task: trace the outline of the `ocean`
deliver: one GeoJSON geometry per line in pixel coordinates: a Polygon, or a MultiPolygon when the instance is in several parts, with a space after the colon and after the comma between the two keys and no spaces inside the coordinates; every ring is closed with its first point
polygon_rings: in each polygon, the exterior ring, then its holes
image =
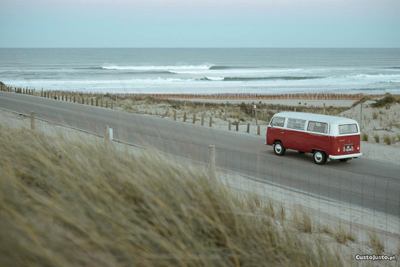
{"type": "Polygon", "coordinates": [[[131,93],[215,94],[228,93],[284,94],[289,93],[349,93],[382,94],[387,92],[400,95],[400,49],[274,49],[250,48],[236,49],[212,48],[174,49],[170,48],[148,49],[144,48],[72,49],[4,49],[0,50],[0,80],[8,85],[34,89],[80,91],[88,92],[131,93]]]}

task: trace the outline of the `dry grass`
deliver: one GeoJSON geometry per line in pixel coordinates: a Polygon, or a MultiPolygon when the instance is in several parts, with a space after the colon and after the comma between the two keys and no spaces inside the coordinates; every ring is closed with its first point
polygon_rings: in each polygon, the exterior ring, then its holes
{"type": "MultiPolygon", "coordinates": [[[[343,253],[326,245],[313,243],[312,238],[306,240],[297,232],[272,218],[270,212],[264,212],[257,197],[243,198],[234,197],[225,187],[210,183],[205,174],[191,168],[177,166],[154,154],[138,156],[119,151],[111,144],[89,144],[78,141],[69,142],[61,136],[54,138],[31,132],[27,129],[11,130],[0,123],[0,248],[0,266],[260,266],[340,266],[352,264],[343,260],[343,253]]],[[[311,227],[311,218],[305,214],[301,220],[303,224],[311,227]]]]}
{"type": "Polygon", "coordinates": [[[385,134],[383,138],[384,142],[388,145],[391,145],[392,144],[392,140],[390,136],[391,135],[385,134]]]}
{"type": "Polygon", "coordinates": [[[369,240],[369,246],[379,255],[381,255],[384,250],[384,245],[381,239],[380,239],[375,231],[373,231],[368,234],[369,240]]]}
{"type": "Polygon", "coordinates": [[[362,132],[361,136],[361,140],[364,141],[368,141],[369,140],[369,136],[368,133],[364,132],[362,132]]]}
{"type": "Polygon", "coordinates": [[[337,242],[345,244],[347,241],[355,242],[356,241],[355,237],[351,233],[346,230],[342,224],[339,224],[339,225],[335,230],[333,233],[333,235],[335,238],[337,242]]]}
{"type": "Polygon", "coordinates": [[[374,139],[376,143],[379,143],[380,141],[380,136],[378,134],[374,134],[374,139]]]}

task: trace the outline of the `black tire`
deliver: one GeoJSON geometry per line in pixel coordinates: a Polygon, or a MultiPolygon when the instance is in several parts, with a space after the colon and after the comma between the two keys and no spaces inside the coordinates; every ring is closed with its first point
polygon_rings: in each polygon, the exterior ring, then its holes
{"type": "Polygon", "coordinates": [[[317,151],[319,150],[315,151],[314,150],[313,156],[314,162],[319,165],[321,165],[325,164],[327,157],[326,159],[326,155],[325,152],[321,151],[317,151]]]}
{"type": "Polygon", "coordinates": [[[299,154],[305,154],[305,152],[303,151],[298,151],[299,154]]]}
{"type": "Polygon", "coordinates": [[[278,142],[275,142],[273,147],[275,154],[279,156],[283,156],[285,153],[286,149],[285,149],[280,141],[276,141],[278,142]]]}
{"type": "Polygon", "coordinates": [[[346,162],[350,159],[345,158],[347,159],[339,159],[339,161],[344,162],[346,162]]]}

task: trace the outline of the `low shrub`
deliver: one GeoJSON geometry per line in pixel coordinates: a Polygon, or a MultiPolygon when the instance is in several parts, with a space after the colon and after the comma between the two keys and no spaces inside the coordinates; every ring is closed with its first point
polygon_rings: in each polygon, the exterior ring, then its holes
{"type": "Polygon", "coordinates": [[[389,105],[390,108],[390,105],[396,103],[400,103],[400,98],[397,98],[390,94],[391,93],[386,93],[384,97],[376,101],[375,103],[371,104],[372,107],[377,108],[384,107],[388,105],[389,105]]]}
{"type": "Polygon", "coordinates": [[[368,141],[369,139],[369,135],[367,133],[363,132],[362,131],[362,135],[361,138],[362,136],[362,141],[368,141]]]}
{"type": "Polygon", "coordinates": [[[392,140],[390,136],[387,134],[385,134],[383,138],[384,142],[388,145],[391,145],[392,144],[392,140]]]}
{"type": "Polygon", "coordinates": [[[376,143],[379,143],[380,139],[380,136],[377,134],[375,134],[374,137],[376,143]]]}

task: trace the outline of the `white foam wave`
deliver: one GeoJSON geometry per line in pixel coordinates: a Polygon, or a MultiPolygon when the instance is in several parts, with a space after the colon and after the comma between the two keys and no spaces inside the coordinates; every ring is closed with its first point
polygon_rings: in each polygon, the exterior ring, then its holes
{"type": "Polygon", "coordinates": [[[149,66],[102,66],[102,69],[111,70],[124,70],[145,71],[163,71],[192,70],[207,70],[212,66],[210,65],[195,65],[175,66],[156,66],[153,65],[149,66]]]}

